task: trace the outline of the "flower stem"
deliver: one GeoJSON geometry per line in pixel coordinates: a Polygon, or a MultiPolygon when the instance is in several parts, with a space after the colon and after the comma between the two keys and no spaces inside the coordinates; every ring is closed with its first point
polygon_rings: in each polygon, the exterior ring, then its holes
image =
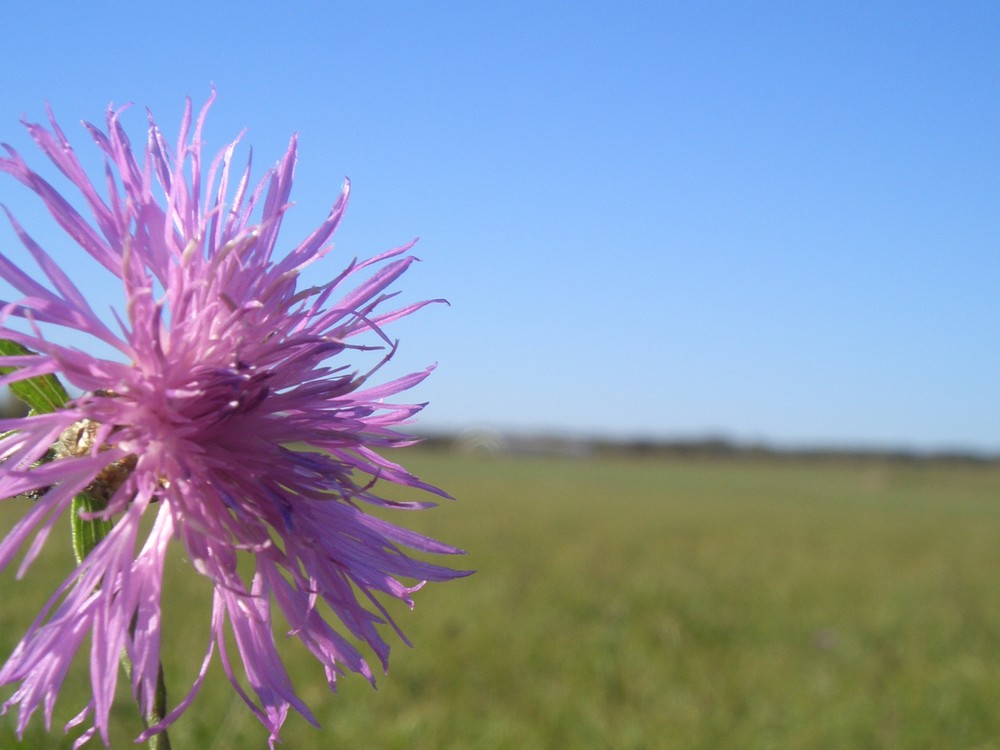
{"type": "MultiPolygon", "coordinates": [[[[162,664],[160,664],[158,671],[156,694],[151,713],[147,720],[150,724],[154,725],[162,721],[166,716],[166,689],[162,664]]],[[[150,750],[170,750],[170,743],[168,734],[166,728],[164,730],[150,737],[149,742],[150,750]]]]}
{"type": "MultiPolygon", "coordinates": [[[[146,728],[157,725],[165,718],[167,713],[166,708],[167,703],[165,682],[162,664],[158,668],[157,685],[153,703],[150,713],[142,718],[146,728]]],[[[150,750],[172,750],[167,729],[163,730],[149,737],[147,743],[150,750]]],[[[124,649],[120,658],[123,669],[130,680],[132,676],[132,663],[124,649]]],[[[138,696],[141,705],[142,695],[138,696]]]]}

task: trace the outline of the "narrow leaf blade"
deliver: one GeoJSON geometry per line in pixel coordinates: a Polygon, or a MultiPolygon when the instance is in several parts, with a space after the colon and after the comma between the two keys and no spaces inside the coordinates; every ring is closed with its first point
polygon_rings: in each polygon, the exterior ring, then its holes
{"type": "Polygon", "coordinates": [[[75,497],[71,505],[71,532],[73,551],[78,564],[109,534],[113,526],[111,521],[99,518],[90,519],[81,517],[80,513],[92,513],[102,510],[105,505],[84,491],[75,497]]]}
{"type": "MultiPolygon", "coordinates": [[[[69,399],[68,394],[63,386],[54,375],[49,374],[24,379],[10,384],[10,390],[19,399],[28,405],[34,414],[51,413],[63,408],[69,399]]],[[[0,356],[17,356],[34,354],[30,350],[10,340],[0,339],[0,356]]],[[[8,374],[17,368],[9,366],[0,367],[0,374],[8,374]]]]}

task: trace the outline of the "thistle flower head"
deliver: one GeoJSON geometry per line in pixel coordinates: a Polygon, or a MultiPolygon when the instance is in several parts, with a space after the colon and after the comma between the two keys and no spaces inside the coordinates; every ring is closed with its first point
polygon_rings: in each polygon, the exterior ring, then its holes
{"type": "Polygon", "coordinates": [[[50,112],[49,126],[25,123],[32,139],[74,187],[76,208],[7,145],[0,169],[33,191],[72,241],[122,284],[125,303],[112,326],[102,321],[70,274],[74,256],[51,257],[8,212],[14,230],[42,272],[37,279],[0,254],[0,276],[21,295],[0,303],[0,336],[26,348],[30,353],[0,357],[0,367],[13,368],[0,384],[54,373],[79,394],[60,410],[0,421],[0,498],[28,494],[37,499],[0,545],[0,568],[22,555],[19,574],[35,559],[55,523],[81,492],[91,496],[114,526],[60,586],[0,671],[0,683],[18,685],[2,709],[19,706],[19,733],[39,707],[48,726],[60,686],[75,655],[88,642],[92,699],[68,726],[91,721],[79,744],[98,732],[107,744],[109,715],[123,649],[132,662],[131,689],[146,711],[155,693],[163,623],[170,619],[161,595],[166,550],[173,541],[214,589],[202,668],[189,693],[148,735],[173,722],[194,699],[216,649],[231,683],[275,739],[290,707],[315,720],[295,693],[276,649],[271,616],[275,607],[324,668],[330,687],[343,667],[373,680],[371,669],[352,641],[367,643],[385,669],[390,649],[378,626],[395,625],[376,593],[407,602],[424,581],[450,579],[464,574],[413,557],[405,550],[449,554],[461,551],[391,524],[365,511],[368,506],[422,508],[430,503],[394,502],[379,496],[387,482],[440,494],[379,452],[413,441],[395,430],[422,407],[393,400],[428,375],[428,370],[374,385],[374,375],[396,347],[384,327],[429,302],[394,307],[389,289],[413,261],[408,244],[363,261],[352,261],[328,283],[303,288],[300,271],[330,251],[329,241],[347,206],[348,184],[321,225],[302,242],[283,252],[277,240],[291,191],[296,142],[254,188],[248,167],[235,171],[233,142],[204,168],[200,134],[211,100],[195,119],[188,103],[173,150],[150,115],[146,147],[137,155],[120,121],[121,110],[108,109],[105,130],[85,124],[107,164],[102,180],[92,182],[50,112]],[[117,353],[103,358],[52,340],[45,331],[64,327],[117,353]],[[368,369],[356,370],[351,356],[376,346],[384,349],[368,369]],[[227,652],[234,642],[243,672],[227,652]]]}

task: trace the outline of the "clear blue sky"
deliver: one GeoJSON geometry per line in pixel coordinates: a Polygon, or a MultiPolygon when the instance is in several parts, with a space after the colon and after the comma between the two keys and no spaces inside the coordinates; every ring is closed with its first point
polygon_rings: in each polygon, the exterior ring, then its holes
{"type": "MultiPolygon", "coordinates": [[[[323,217],[345,174],[353,180],[352,204],[337,244],[344,257],[369,254],[419,236],[422,263],[402,285],[407,299],[445,295],[452,302],[395,327],[403,342],[397,369],[440,363],[416,397],[432,401],[419,422],[427,430],[475,425],[649,437],[720,435],[785,444],[826,444],[1000,450],[1000,6],[993,2],[469,3],[216,3],[165,3],[43,3],[14,3],[4,14],[0,139],[31,153],[17,120],[42,118],[47,100],[82,151],[88,142],[78,120],[99,121],[108,102],[139,104],[129,121],[138,139],[147,104],[172,136],[186,95],[200,103],[214,81],[219,94],[207,134],[212,152],[244,127],[260,168],[278,158],[292,132],[300,132],[300,158],[289,242],[323,217]]],[[[0,182],[0,198],[30,224],[33,210],[10,179],[0,182]]]]}

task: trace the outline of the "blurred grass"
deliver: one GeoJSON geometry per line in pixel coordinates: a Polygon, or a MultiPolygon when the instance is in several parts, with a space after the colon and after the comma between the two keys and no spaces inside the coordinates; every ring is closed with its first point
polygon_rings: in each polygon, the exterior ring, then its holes
{"type": "MultiPolygon", "coordinates": [[[[394,645],[391,675],[380,677],[377,692],[355,676],[342,677],[337,695],[327,693],[320,668],[290,642],[287,660],[301,694],[324,726],[318,731],[293,714],[282,733],[285,748],[705,748],[1000,748],[1000,466],[974,464],[749,460],[560,459],[521,457],[472,457],[410,449],[401,459],[421,476],[450,490],[459,500],[432,511],[394,516],[402,523],[471,550],[456,562],[479,571],[476,577],[420,591],[416,610],[392,609],[416,648],[394,645]]],[[[214,667],[198,701],[170,733],[175,749],[265,749],[266,734],[214,667]]],[[[207,638],[208,591],[179,557],[171,562],[165,662],[172,700],[180,700],[195,670],[207,638]]],[[[0,655],[9,653],[52,588],[72,564],[67,542],[19,583],[10,570],[0,578],[0,655]]],[[[70,748],[60,729],[85,701],[87,676],[81,667],[61,696],[53,734],[45,734],[37,717],[21,746],[14,741],[12,715],[0,719],[0,748],[70,748]]],[[[124,691],[117,706],[113,747],[128,747],[141,726],[124,691]]],[[[24,508],[0,505],[0,528],[8,529],[24,508]]]]}

